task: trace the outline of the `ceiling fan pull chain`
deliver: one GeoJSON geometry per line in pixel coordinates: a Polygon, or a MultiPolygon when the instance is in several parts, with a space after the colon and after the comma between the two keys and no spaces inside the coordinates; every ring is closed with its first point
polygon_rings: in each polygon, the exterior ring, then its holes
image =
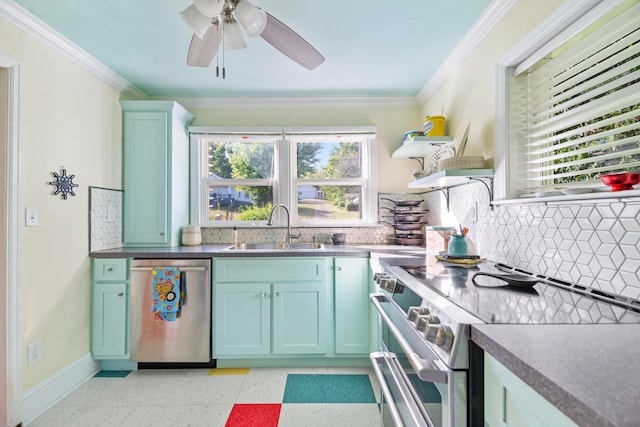
{"type": "Polygon", "coordinates": [[[222,19],[222,33],[221,31],[222,39],[222,78],[225,79],[225,34],[224,27],[226,23],[225,20],[226,19],[222,19]]]}

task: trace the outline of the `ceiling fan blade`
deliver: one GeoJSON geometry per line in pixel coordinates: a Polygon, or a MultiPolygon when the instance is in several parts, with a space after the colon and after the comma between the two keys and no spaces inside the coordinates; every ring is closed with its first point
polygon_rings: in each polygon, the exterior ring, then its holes
{"type": "Polygon", "coordinates": [[[212,24],[204,35],[204,36],[201,40],[195,33],[192,37],[187,56],[187,65],[197,67],[207,67],[210,65],[218,50],[221,40],[219,29],[219,25],[212,24]]]}
{"type": "Polygon", "coordinates": [[[312,70],[322,63],[325,59],[315,48],[293,30],[277,19],[268,13],[266,13],[267,17],[267,23],[265,29],[260,35],[261,37],[274,47],[294,61],[306,68],[312,70]]]}

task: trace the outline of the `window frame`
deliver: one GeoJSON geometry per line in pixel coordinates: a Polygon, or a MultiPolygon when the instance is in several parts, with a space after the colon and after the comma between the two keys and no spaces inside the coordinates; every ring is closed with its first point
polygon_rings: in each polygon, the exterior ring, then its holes
{"type": "MultiPolygon", "coordinates": [[[[265,226],[267,221],[208,220],[208,172],[207,168],[208,144],[203,142],[208,136],[223,135],[278,135],[274,155],[273,204],[284,203],[291,212],[292,226],[301,227],[338,227],[371,225],[377,223],[377,177],[375,173],[377,161],[376,128],[372,126],[338,126],[334,127],[298,127],[280,128],[270,127],[266,128],[244,127],[189,127],[190,141],[190,222],[204,227],[219,228],[255,226],[265,226]],[[297,153],[293,139],[298,135],[369,135],[362,144],[363,155],[362,174],[362,183],[363,200],[361,206],[361,219],[344,221],[335,220],[315,221],[306,220],[302,221],[297,220],[297,188],[296,165],[297,153]]],[[[285,219],[280,210],[276,215],[276,224],[285,224],[285,219]]],[[[246,184],[254,181],[250,180],[225,180],[225,183],[246,184]]]]}
{"type": "MultiPolygon", "coordinates": [[[[518,138],[516,124],[509,122],[509,87],[516,68],[523,68],[540,60],[546,52],[550,52],[620,5],[624,4],[626,0],[567,0],[496,61],[496,89],[494,195],[494,203],[530,203],[532,198],[519,198],[517,189],[522,188],[523,174],[519,173],[522,168],[512,162],[521,149],[526,148],[518,138]]],[[[589,193],[578,196],[565,196],[572,199],[602,198],[603,194],[589,193]]],[[[630,190],[628,196],[637,196],[640,191],[630,190]]]]}

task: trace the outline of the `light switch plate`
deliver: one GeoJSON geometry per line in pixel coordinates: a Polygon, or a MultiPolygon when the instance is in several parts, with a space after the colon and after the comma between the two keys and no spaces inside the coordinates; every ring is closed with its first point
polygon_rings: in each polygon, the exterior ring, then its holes
{"type": "Polygon", "coordinates": [[[39,212],[37,208],[26,208],[26,226],[30,227],[39,225],[39,212]]]}

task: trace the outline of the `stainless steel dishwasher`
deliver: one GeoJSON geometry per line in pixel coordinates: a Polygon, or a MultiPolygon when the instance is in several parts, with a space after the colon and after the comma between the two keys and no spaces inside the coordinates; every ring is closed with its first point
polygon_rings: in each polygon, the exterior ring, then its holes
{"type": "Polygon", "coordinates": [[[130,321],[131,360],[138,362],[209,362],[211,358],[211,261],[195,259],[171,259],[155,260],[134,259],[131,264],[130,321]],[[185,300],[179,317],[173,321],[157,320],[152,311],[152,302],[153,286],[152,271],[154,267],[177,267],[182,275],[180,283],[185,293],[185,300]]]}

